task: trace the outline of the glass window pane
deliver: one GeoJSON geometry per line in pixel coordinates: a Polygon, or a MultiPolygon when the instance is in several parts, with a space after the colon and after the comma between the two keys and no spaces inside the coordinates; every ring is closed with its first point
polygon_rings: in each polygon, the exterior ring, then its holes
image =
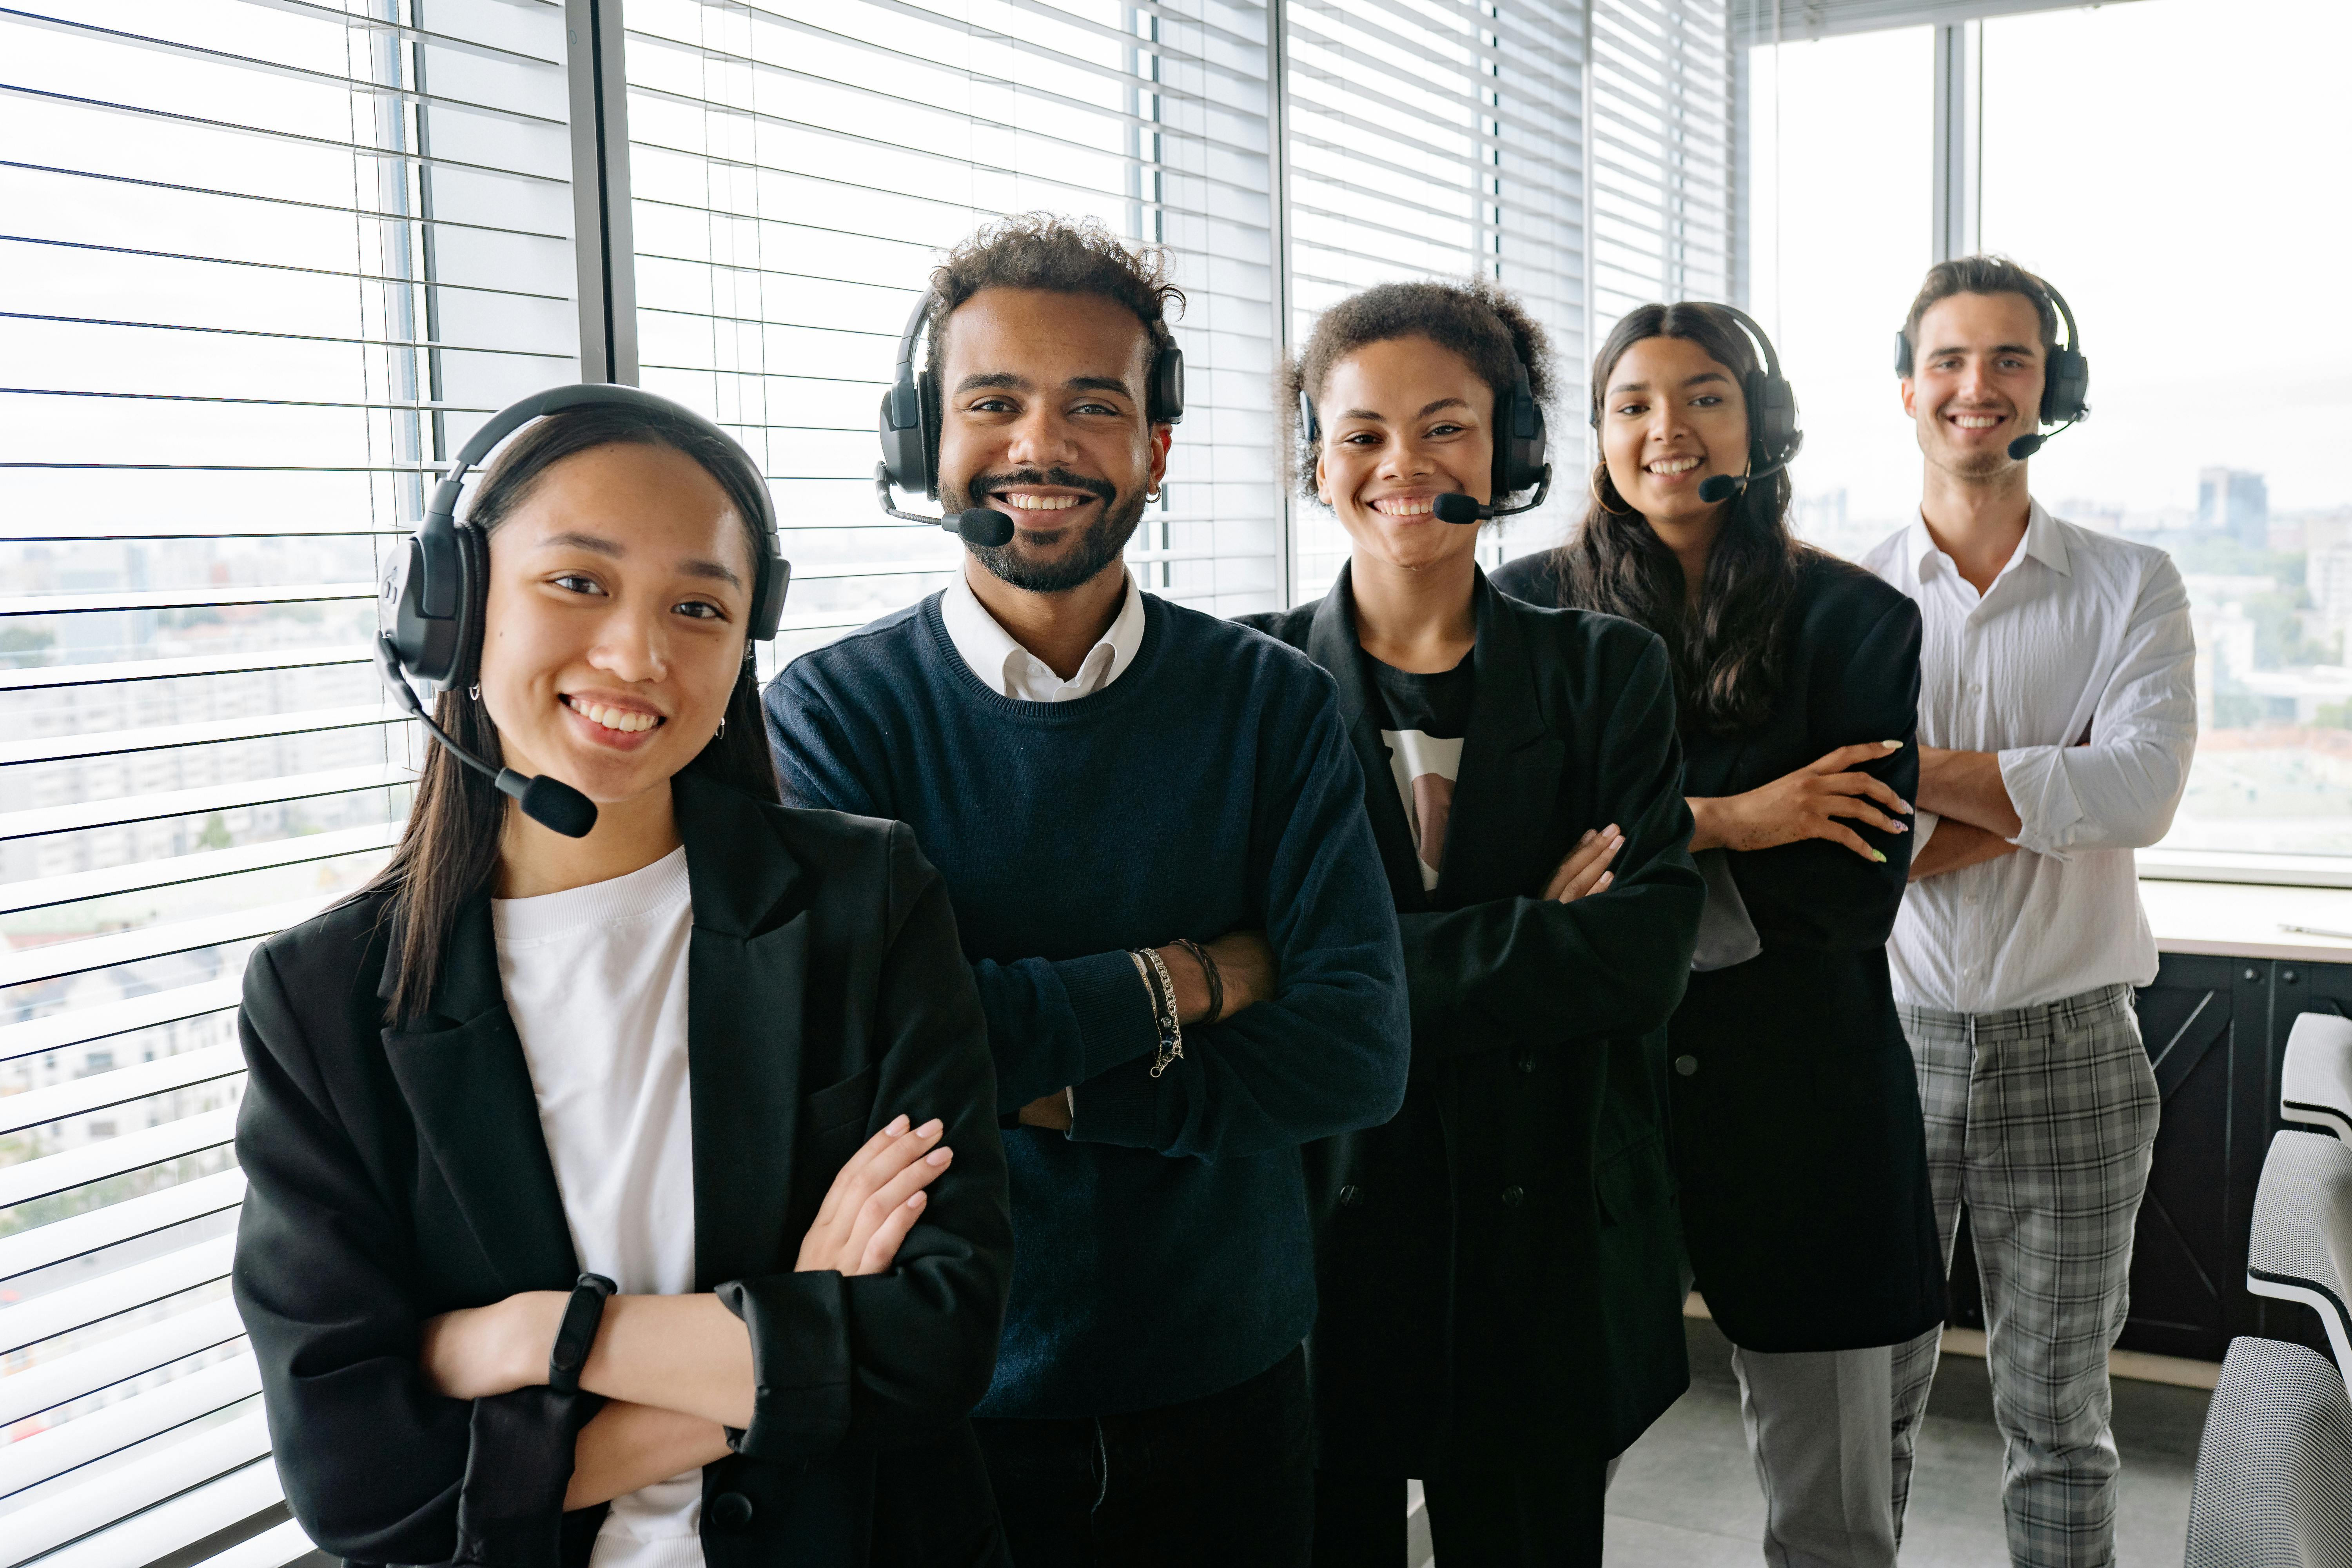
{"type": "Polygon", "coordinates": [[[2222,10],[2197,0],[2146,0],[2132,5],[1990,21],[1985,26],[1983,243],[2049,276],[2075,307],[2093,365],[2092,417],[2033,459],[2035,494],[2070,521],[2156,542],[2172,552],[2189,585],[2199,647],[2200,752],[2168,847],[2301,853],[2352,851],[2352,683],[2344,632],[2352,620],[2352,489],[2338,455],[2352,388],[2339,369],[2352,349],[2352,323],[2339,309],[2298,307],[2352,241],[2330,149],[2341,140],[2339,63],[2352,48],[2352,11],[2336,0],[2242,0],[2222,10]]]}
{"type": "Polygon", "coordinates": [[[1892,342],[1931,257],[1933,29],[1915,27],[1755,47],[1748,52],[1749,310],[1773,336],[1799,399],[1807,441],[1792,469],[1798,532],[1824,548],[1856,556],[1916,515],[1920,458],[1897,398],[1892,366],[1892,342]]]}

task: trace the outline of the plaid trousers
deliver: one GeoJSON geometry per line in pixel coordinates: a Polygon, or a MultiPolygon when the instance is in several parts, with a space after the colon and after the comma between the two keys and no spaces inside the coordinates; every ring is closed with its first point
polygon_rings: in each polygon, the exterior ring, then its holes
{"type": "MultiPolygon", "coordinates": [[[[2117,1453],[2113,1438],[2106,1356],[2126,1321],[2134,1224],[2147,1180],[2159,1112],[2159,1092],[2139,1034],[2129,985],[2115,984],[2053,1003],[1981,1016],[1898,1006],[1914,1057],[1926,1128],[1930,1178],[1946,1267],[1950,1265],[1960,1204],[1967,1203],[1985,1301],[1988,1362],[1995,1416],[2006,1442],[2002,1500],[2011,1560],[2020,1568],[2105,1568],[2113,1563],[2117,1453]]],[[[1940,1330],[1895,1349],[1895,1489],[1898,1539],[1917,1436],[1937,1361],[1940,1330]]]]}

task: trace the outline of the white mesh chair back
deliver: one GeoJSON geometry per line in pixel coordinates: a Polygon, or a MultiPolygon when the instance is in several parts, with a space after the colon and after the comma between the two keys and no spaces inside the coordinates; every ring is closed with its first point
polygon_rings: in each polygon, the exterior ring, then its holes
{"type": "Polygon", "coordinates": [[[2352,1019],[2330,1014],[2304,1013],[2295,1019],[2285,1051],[2282,1077],[2282,1115],[2285,1120],[2325,1128],[2339,1138],[2352,1142],[2352,1019]]]}
{"type": "Polygon", "coordinates": [[[2184,1568],[2342,1568],[2352,1563],[2352,1409],[2342,1376],[2326,1358],[2304,1346],[2242,1336],[2229,1345],[2200,1440],[2187,1536],[2184,1568]]]}
{"type": "Polygon", "coordinates": [[[2352,1145],[2315,1132],[2286,1130],[2275,1133],[2264,1163],[2254,1205],[2248,1265],[2248,1289],[2256,1294],[2300,1302],[2313,1308],[2323,1320],[2338,1367],[2352,1367],[2352,1317],[2347,1317],[2348,1279],[2352,1279],[2352,1145]]]}

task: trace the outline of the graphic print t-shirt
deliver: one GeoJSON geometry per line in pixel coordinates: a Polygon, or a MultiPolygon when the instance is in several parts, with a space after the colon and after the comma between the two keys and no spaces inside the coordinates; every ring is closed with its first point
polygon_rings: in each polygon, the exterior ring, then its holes
{"type": "Polygon", "coordinates": [[[1436,887],[1442,867],[1445,836],[1472,708],[1474,659],[1468,655],[1451,670],[1427,675],[1401,670],[1364,654],[1364,661],[1381,738],[1391,753],[1391,769],[1413,837],[1424,892],[1436,887]]]}

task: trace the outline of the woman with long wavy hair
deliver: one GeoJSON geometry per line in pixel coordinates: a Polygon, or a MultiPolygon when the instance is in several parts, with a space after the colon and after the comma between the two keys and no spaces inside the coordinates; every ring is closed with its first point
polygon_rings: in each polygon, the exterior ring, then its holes
{"type": "Polygon", "coordinates": [[[1892,1348],[1941,1320],[1945,1303],[1913,1065],[1893,1004],[1885,945],[1906,887],[1921,634],[1916,606],[1866,572],[1796,542],[1788,526],[1794,395],[1758,361],[1762,331],[1723,306],[1682,303],[1638,308],[1614,328],[1594,360],[1591,411],[1601,454],[1585,521],[1567,544],[1498,570],[1496,586],[1536,603],[1616,614],[1664,638],[1675,671],[1695,854],[1710,889],[1693,974],[1669,1027],[1672,1143],[1689,1262],[1712,1317],[1733,1342],[1750,1445],[1767,1500],[1766,1556],[1770,1563],[1891,1568],[1895,1548],[1891,1437],[1892,1348]]]}

